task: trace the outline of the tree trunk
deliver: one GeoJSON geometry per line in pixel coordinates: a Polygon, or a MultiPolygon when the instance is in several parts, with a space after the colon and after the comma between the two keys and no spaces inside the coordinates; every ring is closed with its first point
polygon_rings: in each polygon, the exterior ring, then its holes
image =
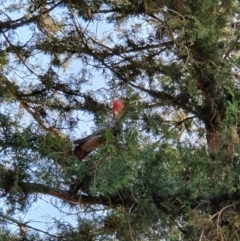
{"type": "Polygon", "coordinates": [[[214,125],[210,125],[210,127],[207,123],[206,127],[207,135],[206,133],[207,140],[208,150],[211,154],[212,153],[217,151],[218,143],[218,138],[216,129],[214,125]]]}
{"type": "Polygon", "coordinates": [[[221,127],[221,119],[220,114],[216,109],[212,109],[212,107],[210,112],[209,110],[206,112],[210,114],[207,114],[206,128],[206,136],[208,148],[209,153],[212,153],[218,151],[220,143],[219,140],[219,135],[221,127]]]}

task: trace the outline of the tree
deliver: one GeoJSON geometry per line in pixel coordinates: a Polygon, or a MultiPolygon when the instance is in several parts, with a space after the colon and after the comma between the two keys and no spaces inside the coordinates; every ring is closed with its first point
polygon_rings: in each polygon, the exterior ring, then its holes
{"type": "Polygon", "coordinates": [[[239,52],[240,27],[239,20],[239,1],[196,0],[120,1],[33,0],[1,3],[2,18],[0,22],[1,40],[0,62],[1,66],[0,96],[1,100],[0,119],[1,151],[0,174],[1,201],[6,204],[0,214],[2,240],[176,240],[239,240],[240,233],[239,190],[239,124],[239,67],[240,63],[239,52]],[[122,116],[123,132],[116,137],[108,129],[104,132],[106,143],[80,163],[73,154],[73,141],[84,136],[83,130],[78,128],[84,125],[84,112],[93,120],[92,125],[96,129],[109,119],[109,101],[116,97],[121,98],[125,105],[125,111],[122,116]],[[55,197],[59,203],[73,210],[80,206],[87,216],[76,215],[78,226],[69,226],[59,220],[54,220],[55,233],[33,228],[30,223],[25,223],[14,216],[17,211],[27,212],[40,195],[55,197]],[[106,82],[103,88],[92,90],[91,83],[97,85],[100,79],[106,82]],[[9,223],[19,226],[19,234],[11,233],[9,223]]]}

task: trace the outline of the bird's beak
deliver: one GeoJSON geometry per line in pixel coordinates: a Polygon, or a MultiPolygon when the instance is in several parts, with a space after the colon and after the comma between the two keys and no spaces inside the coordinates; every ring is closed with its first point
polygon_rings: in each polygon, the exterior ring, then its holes
{"type": "Polygon", "coordinates": [[[114,111],[113,113],[113,117],[116,118],[119,114],[119,112],[118,111],[114,111]]]}
{"type": "Polygon", "coordinates": [[[122,116],[123,112],[122,111],[118,112],[120,111],[114,111],[113,114],[113,118],[116,119],[120,118],[122,116]]]}

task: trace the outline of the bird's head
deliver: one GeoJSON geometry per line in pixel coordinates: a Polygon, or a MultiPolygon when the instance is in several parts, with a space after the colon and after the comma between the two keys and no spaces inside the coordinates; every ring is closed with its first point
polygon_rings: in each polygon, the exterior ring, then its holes
{"type": "Polygon", "coordinates": [[[113,117],[116,118],[119,116],[122,111],[124,107],[124,106],[123,102],[117,99],[118,100],[113,100],[112,103],[112,109],[113,117]]]}

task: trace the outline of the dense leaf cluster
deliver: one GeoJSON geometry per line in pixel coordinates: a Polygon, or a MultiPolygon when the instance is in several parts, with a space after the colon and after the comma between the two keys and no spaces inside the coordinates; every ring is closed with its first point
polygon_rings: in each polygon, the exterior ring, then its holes
{"type": "Polygon", "coordinates": [[[88,0],[25,0],[14,1],[0,1],[1,16],[0,21],[0,158],[0,198],[2,205],[0,212],[0,240],[72,240],[173,240],[239,240],[240,206],[240,162],[239,129],[240,69],[239,42],[240,38],[239,1],[229,0],[179,0],[118,0],[88,0]],[[111,119],[109,104],[112,98],[119,98],[124,102],[125,108],[120,120],[122,130],[116,134],[109,129],[103,130],[103,145],[80,163],[73,154],[73,141],[85,136],[111,119]],[[42,197],[54,197],[52,204],[62,212],[74,218],[74,222],[68,223],[61,219],[52,219],[49,229],[43,230],[18,217],[30,212],[32,206],[42,197]]]}

